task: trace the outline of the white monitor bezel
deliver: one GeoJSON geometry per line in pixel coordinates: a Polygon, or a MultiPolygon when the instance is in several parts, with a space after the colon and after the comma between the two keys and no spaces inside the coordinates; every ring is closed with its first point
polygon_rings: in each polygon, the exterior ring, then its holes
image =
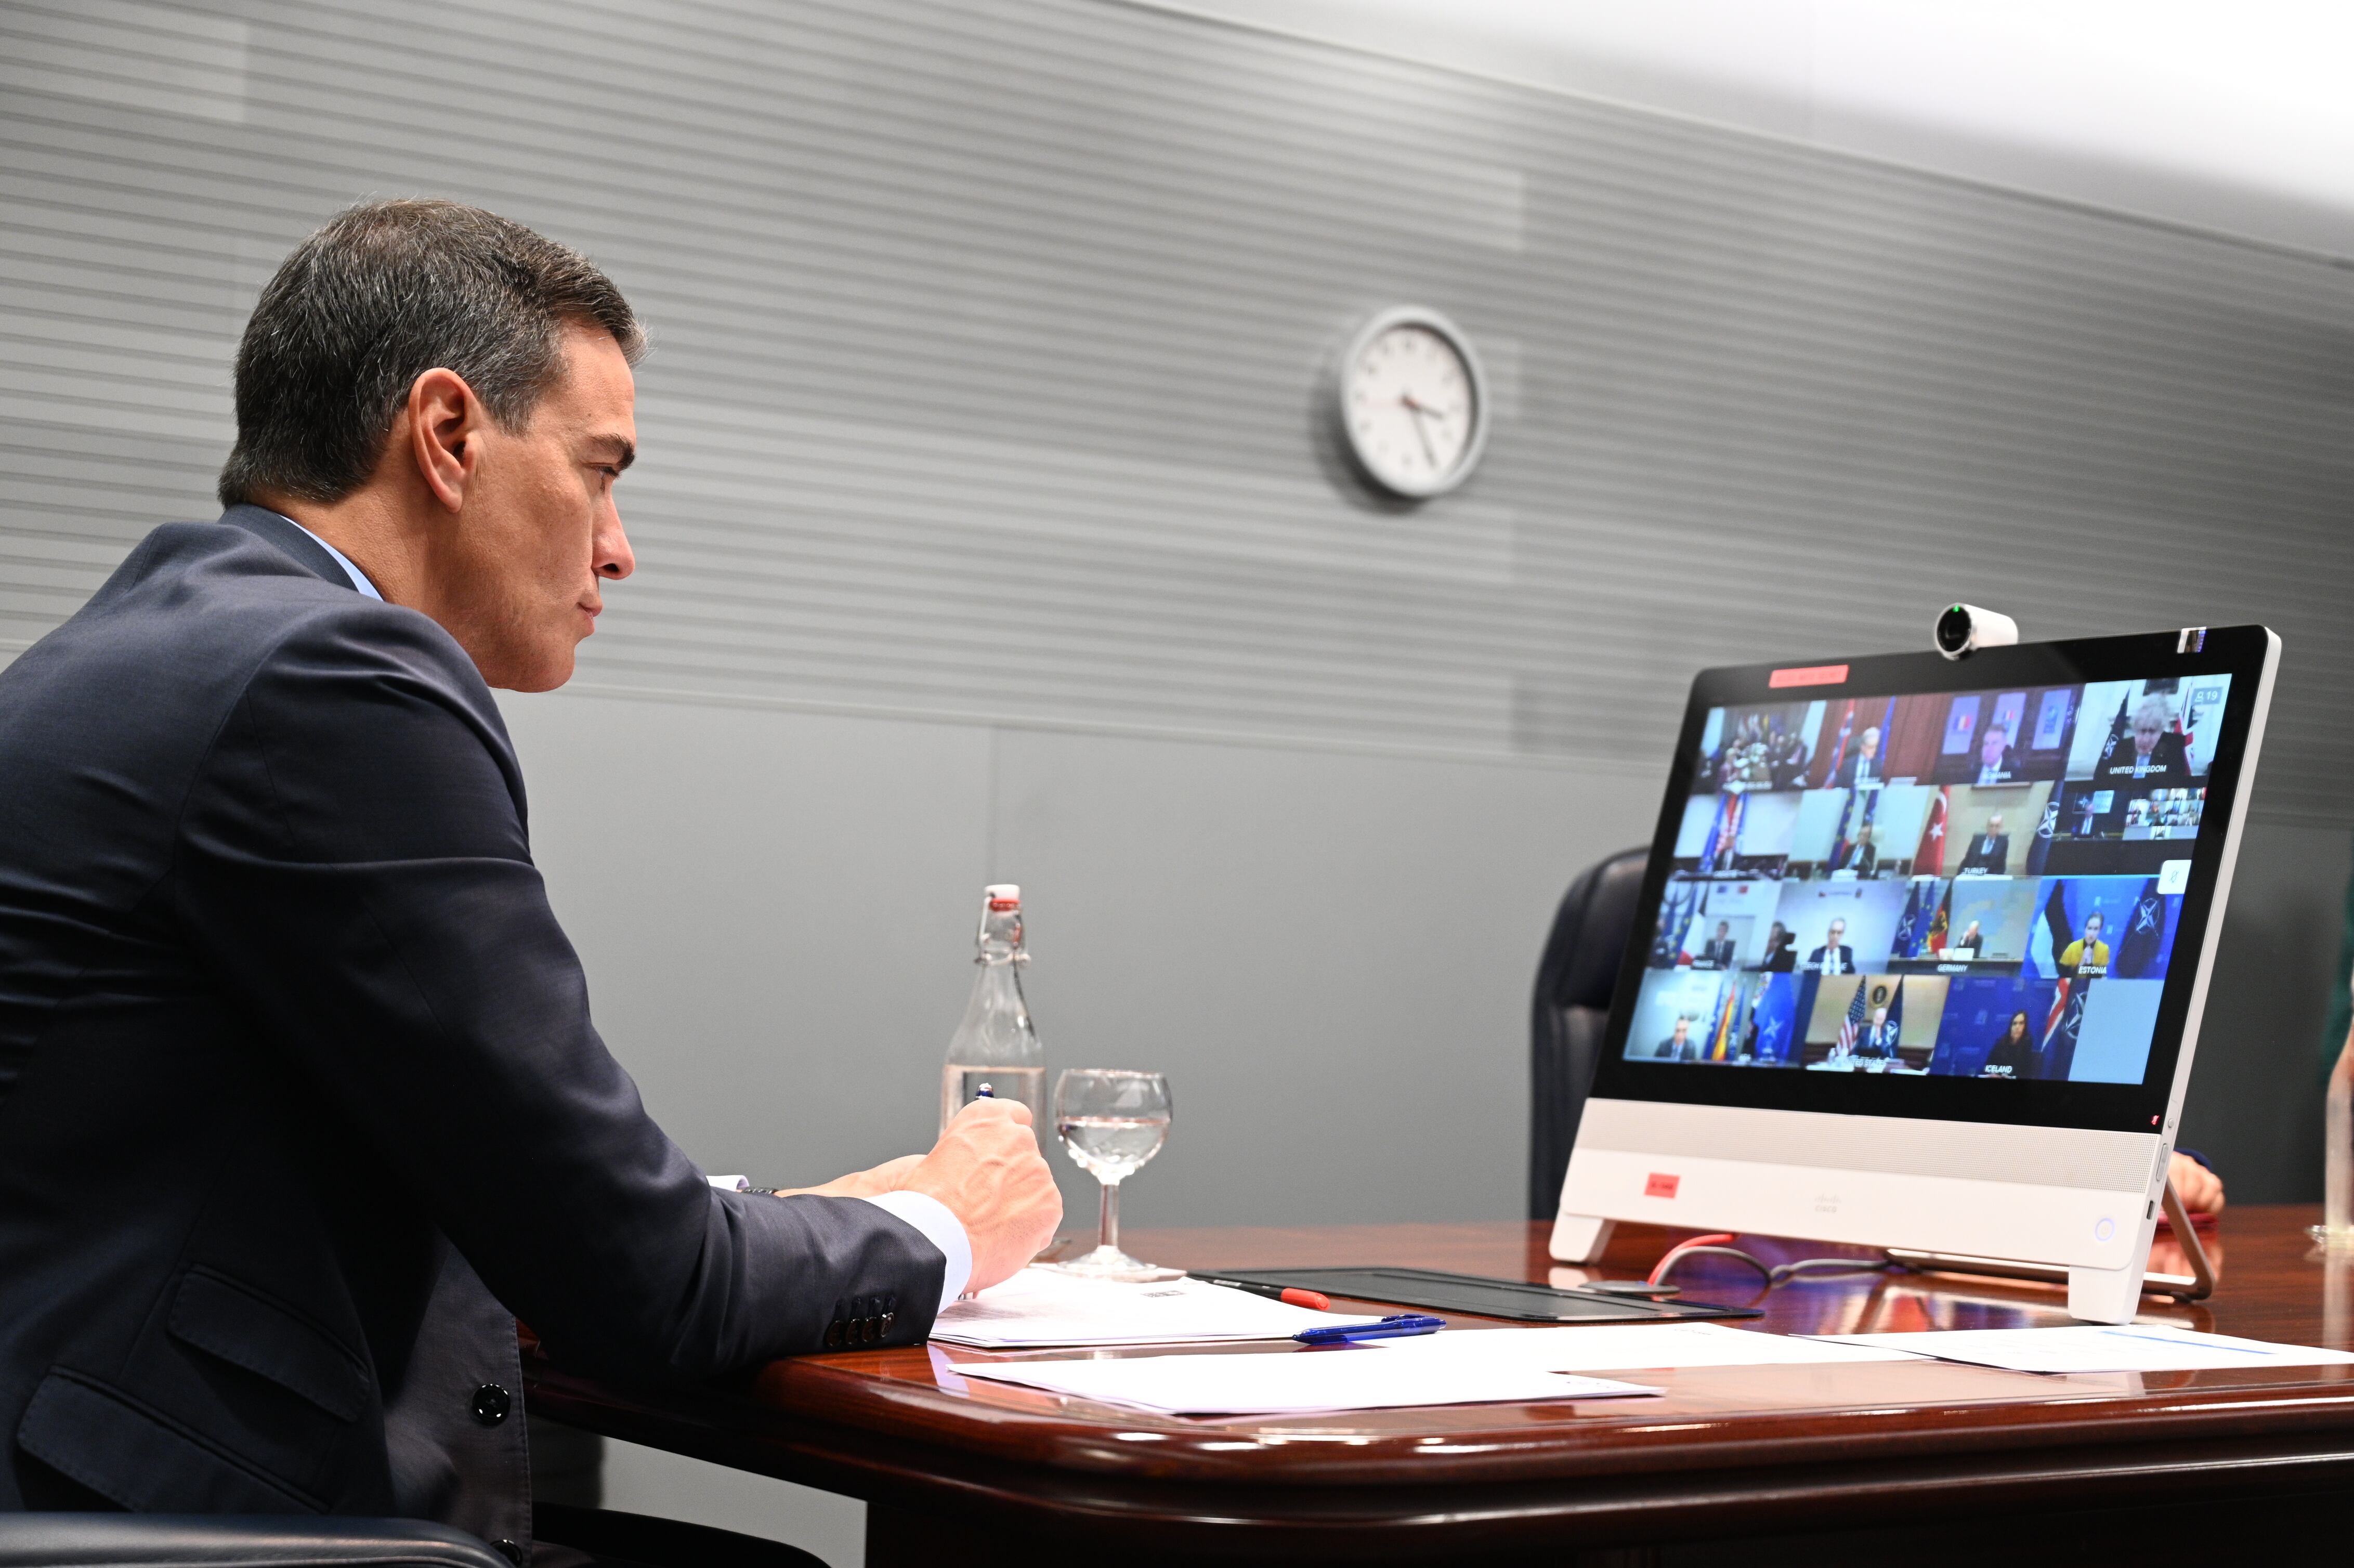
{"type": "MultiPolygon", "coordinates": [[[[2209,770],[2229,791],[2221,833],[2200,832],[2190,891],[2200,898],[2193,956],[2177,944],[2160,1027],[2175,1029],[2172,1068],[2163,1090],[2146,1078],[2136,1116],[2147,1109],[2158,1124],[2087,1126],[1963,1118],[1611,1096],[1606,1068],[1586,1106],[1565,1175],[1551,1251],[1565,1263],[1597,1257],[1612,1222],[1626,1220],[2048,1263],[2069,1267],[2071,1310],[2080,1317],[2123,1322],[2136,1308],[2181,1111],[2277,670],[2281,640],[2262,626],[1999,648],[1945,669],[1934,654],[1707,671],[1696,678],[1638,915],[1638,931],[1661,897],[1702,717],[1709,708],[1782,687],[1776,669],[1843,673],[1833,694],[1962,691],[2010,684],[2059,668],[2226,671],[2233,676],[2223,747],[2209,770]],[[1888,1148],[1892,1140],[1944,1149],[1948,1169],[1888,1148]],[[1975,1156],[2009,1175],[1991,1180],[1950,1168],[1975,1156]]],[[[1622,1059],[1644,954],[1630,949],[1605,1045],[1606,1062],[1622,1059]]],[[[1755,1072],[1679,1064],[1662,1070],[1758,1078],[1755,1072]]]]}

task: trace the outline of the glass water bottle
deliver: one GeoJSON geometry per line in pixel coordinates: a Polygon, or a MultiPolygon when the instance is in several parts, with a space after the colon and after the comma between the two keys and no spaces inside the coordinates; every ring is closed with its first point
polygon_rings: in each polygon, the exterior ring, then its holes
{"type": "Polygon", "coordinates": [[[942,1128],[987,1085],[993,1098],[1018,1100],[1031,1107],[1034,1129],[1044,1114],[1044,1074],[1043,1049],[1032,1023],[1020,983],[1020,969],[1029,959],[1023,949],[1020,889],[1014,885],[993,885],[985,888],[975,962],[979,969],[964,1015],[951,1040],[943,1074],[940,1120],[942,1128]]]}
{"type": "Polygon", "coordinates": [[[2323,1226],[2311,1228],[2311,1234],[2335,1251],[2354,1250],[2354,1029],[2350,1029],[2345,1044],[2328,1081],[2326,1098],[2325,1218],[2323,1226]]]}

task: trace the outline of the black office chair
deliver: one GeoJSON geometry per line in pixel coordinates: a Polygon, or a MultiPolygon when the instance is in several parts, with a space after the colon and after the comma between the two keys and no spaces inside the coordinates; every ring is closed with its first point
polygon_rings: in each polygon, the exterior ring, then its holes
{"type": "Polygon", "coordinates": [[[265,1516],[176,1516],[110,1513],[0,1512],[0,1568],[514,1568],[508,1560],[471,1534],[413,1520],[265,1516]]]}
{"type": "MultiPolygon", "coordinates": [[[[420,1520],[298,1516],[175,1516],[121,1513],[0,1512],[0,1568],[514,1568],[507,1558],[470,1534],[420,1520]]],[[[659,1568],[825,1568],[821,1559],[794,1547],[703,1526],[595,1509],[543,1503],[535,1507],[535,1533],[586,1552],[601,1563],[659,1568]]]]}
{"type": "Polygon", "coordinates": [[[1648,846],[1624,850],[1586,869],[1572,883],[1559,906],[1539,969],[1532,1003],[1531,1044],[1532,1097],[1528,1192],[1530,1219],[1550,1221],[1555,1216],[1567,1163],[1601,1050],[1616,984],[1636,920],[1638,898],[1649,852],[1648,846]]]}

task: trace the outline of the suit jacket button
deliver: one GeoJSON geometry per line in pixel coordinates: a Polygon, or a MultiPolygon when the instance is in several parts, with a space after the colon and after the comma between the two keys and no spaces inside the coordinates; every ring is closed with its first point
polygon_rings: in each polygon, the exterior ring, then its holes
{"type": "Polygon", "coordinates": [[[885,1312],[881,1320],[882,1331],[886,1336],[891,1332],[895,1324],[896,1316],[896,1311],[885,1312]]]}
{"type": "Polygon", "coordinates": [[[825,1334],[824,1342],[828,1348],[838,1348],[843,1343],[843,1324],[838,1320],[830,1325],[825,1334]]]}
{"type": "Polygon", "coordinates": [[[870,1342],[876,1337],[875,1321],[872,1317],[860,1319],[858,1327],[859,1337],[864,1341],[870,1342]]]}
{"type": "Polygon", "coordinates": [[[511,1563],[517,1564],[518,1568],[525,1563],[525,1554],[520,1544],[509,1539],[501,1539],[494,1543],[495,1549],[511,1563]]]}
{"type": "Polygon", "coordinates": [[[508,1390],[501,1385],[487,1383],[478,1387],[473,1395],[472,1408],[473,1418],[482,1425],[494,1425],[503,1421],[512,1411],[513,1397],[508,1390]]]}

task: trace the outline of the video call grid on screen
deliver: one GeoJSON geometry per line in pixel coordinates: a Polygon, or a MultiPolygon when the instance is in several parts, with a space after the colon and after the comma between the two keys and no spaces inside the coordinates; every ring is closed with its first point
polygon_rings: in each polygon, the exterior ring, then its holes
{"type": "Polygon", "coordinates": [[[1802,668],[1778,690],[1770,667],[1705,672],[1696,682],[1597,1095],[2147,1129],[2169,1089],[2184,1008],[2266,641],[2261,627],[2206,631],[2194,650],[2177,633],[1983,651],[1958,663],[1924,653],[1802,668]]]}

